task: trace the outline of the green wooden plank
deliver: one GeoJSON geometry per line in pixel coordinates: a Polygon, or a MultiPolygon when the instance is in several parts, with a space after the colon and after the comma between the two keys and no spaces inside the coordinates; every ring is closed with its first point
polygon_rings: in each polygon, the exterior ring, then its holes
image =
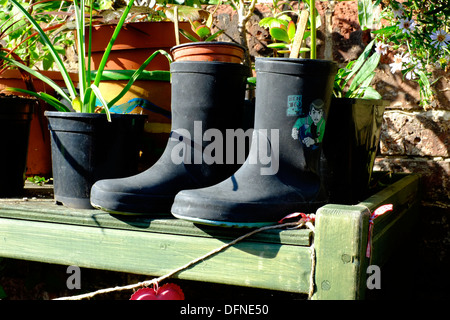
{"type": "MultiPolygon", "coordinates": [[[[54,204],[54,201],[30,200],[26,201],[14,200],[0,200],[0,217],[19,219],[24,220],[52,222],[66,224],[70,224],[139,231],[186,235],[204,237],[210,237],[225,239],[234,239],[250,231],[244,229],[228,229],[203,226],[174,218],[170,214],[150,216],[114,216],[102,211],[93,209],[89,210],[68,208],[64,206],[54,204]]],[[[312,232],[308,229],[302,229],[298,230],[269,230],[252,236],[252,239],[265,242],[269,242],[307,246],[311,244],[312,232]]]]}
{"type": "Polygon", "coordinates": [[[351,300],[358,299],[361,288],[364,284],[361,283],[364,262],[365,244],[367,244],[367,233],[369,213],[367,209],[356,206],[330,205],[326,205],[318,210],[316,218],[316,226],[315,247],[317,251],[316,256],[317,258],[315,276],[316,291],[313,298],[323,300],[331,299],[344,300],[351,300]]]}
{"type": "Polygon", "coordinates": [[[389,224],[385,219],[382,227],[375,222],[373,230],[372,245],[371,259],[369,263],[378,266],[383,266],[394,253],[397,250],[402,250],[403,246],[407,244],[417,225],[420,205],[420,200],[416,199],[411,205],[397,213],[392,219],[389,219],[389,224]]]}
{"type": "Polygon", "coordinates": [[[405,177],[364,201],[360,204],[371,208],[371,212],[381,205],[386,204],[392,204],[394,211],[389,211],[378,217],[373,221],[372,238],[372,251],[370,264],[375,264],[381,267],[386,262],[396,249],[400,247],[407,237],[412,231],[418,219],[418,211],[420,203],[420,175],[411,174],[405,177]]]}
{"type": "MultiPolygon", "coordinates": [[[[14,219],[0,218],[0,256],[13,258],[84,267],[127,272],[155,276],[161,276],[223,245],[225,241],[215,238],[197,237],[106,228],[14,219]]],[[[203,281],[294,292],[308,292],[309,280],[311,269],[310,247],[284,245],[250,241],[244,241],[178,274],[179,278],[199,281],[203,281]]]]}
{"type": "MultiPolygon", "coordinates": [[[[380,191],[358,204],[359,205],[367,207],[372,212],[380,206],[384,204],[394,204],[397,206],[409,206],[419,197],[420,181],[420,176],[416,174],[410,174],[403,177],[403,178],[390,185],[386,186],[383,190],[380,191]]],[[[383,220],[388,220],[390,216],[394,214],[392,211],[376,218],[376,223],[381,224],[383,220]]]]}
{"type": "Polygon", "coordinates": [[[353,206],[338,205],[330,204],[319,209],[316,218],[315,246],[317,251],[316,276],[316,291],[313,299],[360,299],[364,298],[367,277],[366,270],[369,263],[378,264],[380,267],[401,244],[401,239],[406,231],[411,231],[418,204],[419,184],[419,175],[408,175],[370,197],[363,202],[353,206]],[[366,252],[368,237],[369,216],[374,210],[385,204],[392,204],[394,210],[386,213],[374,220],[373,234],[372,263],[366,257],[366,252]]]}

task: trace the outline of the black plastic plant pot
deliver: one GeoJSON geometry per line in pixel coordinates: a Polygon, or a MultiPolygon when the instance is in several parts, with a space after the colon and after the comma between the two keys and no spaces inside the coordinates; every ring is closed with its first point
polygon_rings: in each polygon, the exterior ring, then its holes
{"type": "Polygon", "coordinates": [[[378,149],[384,110],[388,102],[384,100],[377,100],[342,98],[333,98],[324,139],[323,151],[326,161],[327,183],[331,203],[344,204],[355,204],[369,196],[369,185],[372,174],[374,162],[378,149]]]}
{"type": "Polygon", "coordinates": [[[25,177],[31,119],[32,119],[34,107],[36,99],[25,98],[13,96],[0,96],[0,148],[1,152],[0,161],[0,167],[2,171],[2,178],[3,182],[0,185],[0,197],[9,197],[20,196],[23,192],[25,177]]]}
{"type": "Polygon", "coordinates": [[[51,136],[52,164],[55,201],[68,207],[82,209],[92,208],[90,204],[90,191],[93,184],[100,179],[117,178],[129,176],[137,173],[138,169],[140,140],[142,136],[146,115],[130,114],[111,114],[112,121],[108,122],[105,114],[61,112],[47,111],[45,114],[49,121],[49,128],[51,136]]]}

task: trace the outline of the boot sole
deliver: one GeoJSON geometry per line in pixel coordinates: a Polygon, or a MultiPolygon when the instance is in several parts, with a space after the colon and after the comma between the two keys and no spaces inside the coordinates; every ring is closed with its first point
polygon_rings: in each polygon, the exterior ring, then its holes
{"type": "Polygon", "coordinates": [[[166,216],[170,216],[170,209],[173,202],[173,197],[151,197],[142,195],[111,192],[106,192],[100,189],[96,189],[94,193],[92,191],[90,200],[92,207],[112,214],[134,216],[139,215],[166,216]],[[117,199],[127,199],[125,202],[117,199]],[[153,206],[148,204],[153,203],[153,206]]]}
{"type": "Polygon", "coordinates": [[[267,226],[269,226],[277,224],[277,222],[235,222],[217,221],[197,218],[189,217],[187,217],[180,215],[172,213],[173,216],[179,219],[191,222],[193,223],[205,225],[218,227],[239,228],[259,228],[267,226]]]}
{"type": "Polygon", "coordinates": [[[176,196],[173,204],[171,210],[172,215],[177,218],[195,223],[212,226],[242,228],[257,228],[279,224],[279,221],[289,214],[299,211],[300,207],[302,212],[309,213],[315,212],[318,208],[325,204],[324,202],[304,202],[285,204],[287,203],[275,203],[247,202],[238,203],[210,198],[195,197],[193,192],[188,191],[186,192],[181,192],[176,196]],[[264,212],[264,216],[259,215],[264,212]]]}
{"type": "Polygon", "coordinates": [[[97,205],[91,202],[91,206],[96,209],[115,215],[134,216],[145,216],[166,217],[170,215],[170,213],[168,212],[163,212],[162,210],[157,212],[143,213],[145,212],[134,212],[120,211],[114,210],[97,205]]]}

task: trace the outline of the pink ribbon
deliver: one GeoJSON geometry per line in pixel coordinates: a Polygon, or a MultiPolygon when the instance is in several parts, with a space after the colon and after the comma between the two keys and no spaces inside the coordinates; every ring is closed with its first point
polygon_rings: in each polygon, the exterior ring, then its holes
{"type": "Polygon", "coordinates": [[[366,252],[366,258],[370,258],[371,254],[372,240],[373,229],[374,221],[378,216],[382,215],[387,212],[393,210],[393,205],[391,204],[387,204],[381,206],[374,211],[371,215],[369,219],[368,243],[367,245],[366,252]]]}
{"type": "Polygon", "coordinates": [[[313,214],[307,214],[299,212],[295,212],[288,215],[281,219],[278,223],[282,223],[287,219],[296,218],[300,216],[302,221],[309,222],[311,221],[314,222],[315,218],[315,215],[313,214]]]}

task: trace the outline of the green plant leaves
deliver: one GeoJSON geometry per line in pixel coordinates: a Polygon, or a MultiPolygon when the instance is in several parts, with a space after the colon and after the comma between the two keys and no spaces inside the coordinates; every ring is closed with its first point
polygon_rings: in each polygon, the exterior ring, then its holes
{"type": "Polygon", "coordinates": [[[287,33],[289,40],[289,42],[292,42],[293,38],[294,39],[296,31],[296,27],[294,22],[292,21],[290,21],[287,28],[287,33]]]}
{"type": "Polygon", "coordinates": [[[365,89],[364,87],[364,93],[362,97],[362,98],[367,99],[382,99],[382,96],[374,88],[370,87],[366,87],[365,89]]]}
{"type": "Polygon", "coordinates": [[[195,29],[195,33],[202,39],[206,39],[210,34],[211,33],[210,28],[205,25],[200,25],[195,29]]]}
{"type": "Polygon", "coordinates": [[[287,46],[286,43],[280,42],[275,42],[277,43],[272,43],[267,45],[267,47],[274,49],[283,49],[288,48],[288,44],[287,46]]]}
{"type": "Polygon", "coordinates": [[[269,30],[269,31],[272,38],[276,40],[283,41],[287,43],[290,43],[290,39],[286,29],[279,27],[274,27],[269,30]]]}
{"type": "Polygon", "coordinates": [[[42,40],[49,50],[55,62],[63,77],[65,83],[68,88],[71,98],[73,98],[76,96],[76,92],[75,87],[61,59],[46,34],[42,29],[35,19],[29,14],[27,10],[22,7],[20,3],[16,0],[10,0],[16,7],[33,26],[34,28],[39,34],[42,40]]]}
{"type": "MultiPolygon", "coordinates": [[[[90,42],[86,45],[85,41],[86,37],[86,23],[89,27],[89,33],[92,28],[92,19],[93,15],[92,6],[92,0],[74,0],[75,20],[75,26],[78,39],[83,39],[78,44],[78,58],[79,67],[78,71],[79,81],[79,95],[76,89],[65,66],[62,62],[59,54],[64,53],[62,48],[53,44],[48,37],[46,33],[40,26],[39,22],[35,20],[31,14],[20,4],[18,0],[10,0],[24,18],[26,18],[37,32],[49,55],[46,59],[50,62],[50,57],[54,60],[62,76],[66,86],[69,90],[69,94],[65,93],[60,86],[47,77],[23,64],[13,59],[6,57],[2,53],[1,58],[9,63],[22,69],[49,85],[64,99],[70,102],[71,106],[67,106],[54,97],[42,92],[34,92],[16,88],[12,88],[4,89],[14,92],[19,92],[26,93],[41,99],[53,106],[59,111],[64,111],[68,112],[72,111],[92,113],[95,112],[95,105],[96,97],[101,101],[107,114],[109,120],[110,120],[108,107],[111,102],[108,105],[103,98],[98,87],[111,49],[133,5],[134,0],[130,0],[117,24],[114,32],[104,53],[92,83],[90,64],[90,42]],[[89,13],[86,15],[84,8],[89,6],[89,13]],[[89,17],[88,22],[85,16],[89,17]]],[[[113,101],[116,101],[124,95],[124,90],[128,90],[150,62],[156,54],[163,53],[171,63],[170,55],[160,50],[149,57],[139,69],[135,72],[125,88],[113,101]]]]}
{"type": "Polygon", "coordinates": [[[26,90],[25,89],[8,87],[2,90],[5,91],[16,93],[22,93],[39,98],[51,105],[58,111],[64,112],[68,112],[72,111],[67,108],[67,107],[54,97],[46,93],[42,92],[37,92],[26,90]]]}
{"type": "Polygon", "coordinates": [[[358,16],[360,25],[363,30],[372,28],[375,17],[374,12],[374,8],[375,8],[379,5],[380,1],[381,0],[377,0],[374,4],[371,0],[358,0],[358,16]]]}
{"type": "Polygon", "coordinates": [[[336,75],[333,92],[336,97],[360,98],[373,99],[380,99],[381,95],[374,89],[370,85],[375,75],[375,69],[377,68],[381,56],[376,52],[370,55],[373,46],[376,40],[372,40],[366,47],[357,60],[349,62],[345,68],[339,69],[336,75]]]}
{"type": "Polygon", "coordinates": [[[218,31],[207,38],[206,37],[205,41],[211,41],[213,40],[223,33],[226,30],[220,30],[218,31]]]}
{"type": "Polygon", "coordinates": [[[195,42],[199,40],[192,35],[186,31],[182,29],[179,29],[179,32],[185,37],[189,40],[195,42]]]}
{"type": "Polygon", "coordinates": [[[259,25],[260,26],[264,28],[270,28],[283,26],[287,27],[290,20],[291,19],[286,16],[284,18],[266,17],[260,20],[259,25]]]}
{"type": "Polygon", "coordinates": [[[111,122],[111,115],[108,106],[107,102],[104,99],[99,89],[95,84],[91,84],[90,88],[94,93],[96,97],[101,103],[103,107],[103,110],[106,112],[107,118],[108,121],[111,122]]]}
{"type": "Polygon", "coordinates": [[[107,106],[110,107],[114,106],[114,104],[120,100],[128,91],[131,87],[132,85],[139,77],[145,69],[148,64],[159,54],[166,56],[170,63],[172,62],[172,58],[171,57],[166,51],[162,50],[157,50],[148,58],[146,60],[140,67],[140,68],[133,73],[127,84],[122,90],[114,99],[109,102],[107,106]]]}

